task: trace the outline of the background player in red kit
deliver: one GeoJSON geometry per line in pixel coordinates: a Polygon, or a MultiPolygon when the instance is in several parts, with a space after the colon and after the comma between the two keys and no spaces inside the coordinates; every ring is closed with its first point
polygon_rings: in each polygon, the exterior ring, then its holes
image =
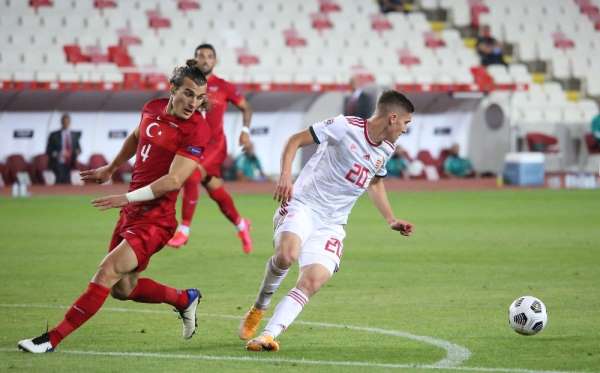
{"type": "Polygon", "coordinates": [[[41,353],[53,351],[62,340],[92,317],[103,305],[109,293],[116,299],[147,303],[166,303],[175,307],[183,321],[183,337],[187,339],[192,337],[196,330],[196,310],[201,294],[197,289],[178,290],[156,282],[148,278],[139,278],[139,274],[147,267],[150,257],[164,246],[176,229],[175,206],[178,191],[189,176],[196,169],[210,136],[210,130],[201,114],[197,111],[206,100],[206,79],[195,60],[189,60],[185,66],[176,68],[170,80],[171,94],[169,99],[152,100],[144,106],[139,126],[125,141],[118,155],[109,165],[80,173],[83,180],[102,183],[108,180],[116,169],[135,154],[136,160],[128,193],[98,198],[91,203],[101,210],[116,207],[123,207],[109,247],[109,252],[102,261],[86,290],[73,304],[66,313],[64,318],[56,327],[36,338],[22,340],[17,344],[20,349],[28,352],[41,353]]]}
{"type": "Polygon", "coordinates": [[[243,125],[239,140],[245,151],[250,144],[249,130],[252,113],[251,107],[245,99],[237,90],[235,86],[213,74],[213,69],[217,61],[215,48],[209,44],[201,44],[195,50],[195,57],[201,69],[208,79],[208,108],[206,112],[206,119],[211,129],[211,138],[204,159],[200,162],[208,174],[202,178],[199,172],[194,172],[184,185],[182,200],[182,220],[174,237],[169,241],[168,245],[177,248],[186,244],[189,237],[191,223],[199,195],[199,182],[205,187],[209,195],[218,205],[225,217],[235,225],[245,253],[250,253],[252,249],[252,243],[250,235],[250,222],[240,216],[229,193],[225,190],[221,172],[222,165],[227,155],[226,141],[223,129],[223,119],[229,101],[242,111],[243,119],[243,125]]]}

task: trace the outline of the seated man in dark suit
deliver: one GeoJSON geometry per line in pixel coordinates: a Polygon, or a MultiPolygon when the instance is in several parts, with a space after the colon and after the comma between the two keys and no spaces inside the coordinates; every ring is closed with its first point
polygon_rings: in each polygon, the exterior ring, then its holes
{"type": "Polygon", "coordinates": [[[46,153],[49,158],[49,165],[56,177],[56,183],[63,184],[67,184],[71,183],[70,176],[71,169],[75,168],[77,157],[81,152],[79,141],[80,133],[71,131],[69,129],[71,121],[69,114],[66,113],[61,116],[61,130],[51,132],[47,144],[46,153]]]}

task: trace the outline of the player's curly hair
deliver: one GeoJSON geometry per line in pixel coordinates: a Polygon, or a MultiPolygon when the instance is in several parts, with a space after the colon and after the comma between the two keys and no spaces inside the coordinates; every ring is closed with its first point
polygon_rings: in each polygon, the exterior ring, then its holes
{"type": "Polygon", "coordinates": [[[169,81],[175,88],[179,88],[183,84],[184,78],[188,78],[195,82],[197,85],[202,86],[207,84],[207,80],[204,74],[198,66],[198,62],[194,59],[187,59],[185,66],[179,66],[174,69],[171,77],[169,81]]]}

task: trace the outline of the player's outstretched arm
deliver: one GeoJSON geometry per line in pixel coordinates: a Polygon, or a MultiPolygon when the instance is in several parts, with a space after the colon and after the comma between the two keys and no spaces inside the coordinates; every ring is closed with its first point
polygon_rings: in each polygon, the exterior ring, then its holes
{"type": "Polygon", "coordinates": [[[412,234],[413,226],[410,222],[402,220],[396,219],[389,202],[383,181],[383,178],[379,177],[375,177],[371,182],[368,188],[368,194],[370,198],[383,217],[386,219],[391,229],[398,231],[405,236],[409,236],[412,234]]]}
{"type": "Polygon", "coordinates": [[[95,169],[82,171],[80,173],[81,179],[85,182],[90,182],[103,183],[109,180],[113,173],[125,162],[135,155],[138,143],[139,131],[139,126],[127,137],[122,146],[122,147],[117,155],[110,164],[95,169]]]}
{"type": "Polygon", "coordinates": [[[131,202],[140,202],[152,200],[158,198],[167,193],[175,190],[179,190],[187,179],[197,167],[197,162],[184,156],[176,155],[171,164],[169,172],[165,175],[148,185],[125,194],[113,195],[99,198],[92,201],[93,205],[101,210],[105,210],[111,208],[117,208],[122,207],[131,202]]]}
{"type": "Polygon", "coordinates": [[[309,130],[307,129],[292,135],[288,140],[285,146],[282,154],[281,163],[280,175],[274,195],[274,200],[284,203],[288,201],[292,198],[292,187],[293,187],[291,171],[292,167],[292,163],[298,149],[304,146],[315,143],[314,139],[309,130]]]}
{"type": "Polygon", "coordinates": [[[249,131],[253,110],[248,102],[244,97],[236,106],[242,113],[243,125],[242,130],[239,137],[239,145],[243,146],[243,150],[245,153],[248,147],[249,147],[251,142],[250,137],[250,129],[249,131]]]}

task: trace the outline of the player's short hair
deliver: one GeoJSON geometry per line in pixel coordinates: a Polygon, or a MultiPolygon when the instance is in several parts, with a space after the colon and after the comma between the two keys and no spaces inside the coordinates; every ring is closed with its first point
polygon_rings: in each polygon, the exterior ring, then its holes
{"type": "Polygon", "coordinates": [[[384,113],[388,113],[396,108],[400,107],[408,113],[413,113],[415,109],[413,104],[406,96],[399,92],[394,90],[385,90],[379,97],[377,103],[377,111],[384,113]]]}
{"type": "Polygon", "coordinates": [[[186,61],[186,66],[179,66],[174,69],[171,77],[169,81],[175,88],[179,88],[183,84],[184,78],[188,78],[195,82],[197,85],[202,86],[207,84],[207,80],[205,75],[197,65],[197,61],[194,59],[190,59],[186,61]]]}
{"type": "Polygon", "coordinates": [[[197,46],[194,52],[194,58],[199,50],[202,49],[210,49],[213,53],[216,58],[217,54],[216,51],[213,45],[208,43],[204,43],[197,46]]]}

